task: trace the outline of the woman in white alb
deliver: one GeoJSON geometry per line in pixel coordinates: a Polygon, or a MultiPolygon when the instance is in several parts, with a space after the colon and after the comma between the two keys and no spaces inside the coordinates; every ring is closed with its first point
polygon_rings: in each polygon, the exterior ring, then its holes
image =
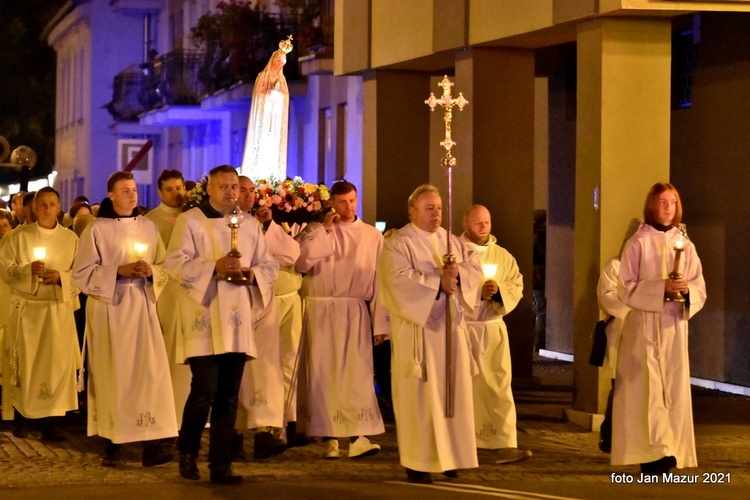
{"type": "Polygon", "coordinates": [[[697,467],[693,424],[688,347],[688,320],[704,306],[706,293],[701,264],[693,244],[678,227],[682,216],[682,208],[678,192],[670,183],[656,183],[648,193],[644,209],[644,223],[627,244],[621,258],[619,297],[632,310],[625,319],[620,340],[614,397],[611,465],[640,464],[642,473],[661,474],[672,468],[697,467]],[[679,268],[682,278],[670,278],[680,245],[683,249],[679,268]],[[685,301],[665,300],[665,293],[669,293],[685,301]]]}

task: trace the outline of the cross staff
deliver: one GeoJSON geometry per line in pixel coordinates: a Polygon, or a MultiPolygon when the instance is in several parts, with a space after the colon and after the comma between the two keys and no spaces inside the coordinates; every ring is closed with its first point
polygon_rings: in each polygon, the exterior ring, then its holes
{"type": "MultiPolygon", "coordinates": [[[[443,257],[444,268],[451,264],[456,263],[456,257],[452,252],[452,169],[456,164],[456,158],[452,156],[451,149],[456,144],[451,138],[452,107],[457,106],[461,111],[469,103],[460,92],[457,98],[451,97],[451,88],[455,85],[446,77],[437,85],[443,89],[443,94],[438,100],[432,92],[425,102],[433,112],[438,104],[445,108],[444,120],[445,124],[445,139],[439,143],[446,149],[446,154],[441,160],[441,166],[445,168],[447,173],[448,197],[448,221],[447,252],[443,257]]],[[[446,315],[445,356],[446,362],[445,379],[445,418],[452,418],[454,414],[454,405],[455,383],[453,372],[453,360],[451,298],[446,299],[446,315]]]]}

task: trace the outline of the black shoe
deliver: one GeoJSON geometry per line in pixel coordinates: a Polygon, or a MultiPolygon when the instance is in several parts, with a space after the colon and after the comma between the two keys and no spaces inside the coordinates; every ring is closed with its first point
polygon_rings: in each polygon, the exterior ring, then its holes
{"type": "Polygon", "coordinates": [[[244,434],[237,432],[232,436],[231,447],[231,455],[232,461],[246,461],[246,453],[244,447],[244,434]]]}
{"type": "Polygon", "coordinates": [[[296,422],[288,422],[286,429],[287,447],[301,447],[306,446],[312,442],[312,439],[303,433],[298,433],[296,430],[296,422]]]}
{"type": "Polygon", "coordinates": [[[22,415],[16,410],[14,410],[14,417],[13,430],[12,432],[14,436],[20,438],[24,438],[28,437],[28,419],[22,415]]]}
{"type": "Polygon", "coordinates": [[[164,449],[161,441],[157,440],[151,441],[144,441],[143,445],[142,466],[147,467],[155,466],[167,463],[171,461],[173,457],[172,453],[164,449]]]}
{"type": "Polygon", "coordinates": [[[672,468],[676,467],[676,458],[672,456],[668,456],[652,462],[640,464],[641,472],[645,474],[659,474],[668,473],[672,468]]]}
{"type": "Polygon", "coordinates": [[[180,476],[186,479],[193,480],[199,480],[200,476],[198,468],[196,463],[196,459],[195,455],[189,454],[180,454],[179,461],[179,470],[180,476]]]}
{"type": "Polygon", "coordinates": [[[105,449],[105,453],[103,459],[102,457],[101,465],[107,467],[117,467],[120,463],[120,450],[121,446],[112,442],[108,440],[105,449]]]}
{"type": "Polygon", "coordinates": [[[406,468],[406,472],[408,481],[412,483],[424,484],[428,484],[432,483],[432,477],[430,473],[426,472],[418,471],[406,468]]]}
{"type": "Polygon", "coordinates": [[[598,444],[598,446],[601,452],[609,454],[610,452],[611,454],[611,441],[604,440],[600,440],[598,444]]]}
{"type": "Polygon", "coordinates": [[[244,480],[243,476],[234,474],[231,469],[223,469],[211,471],[210,476],[210,482],[214,484],[233,485],[237,485],[242,484],[244,480]]]}
{"type": "Polygon", "coordinates": [[[458,478],[458,475],[457,470],[448,470],[441,473],[446,477],[452,479],[458,478]]]}
{"type": "Polygon", "coordinates": [[[42,434],[41,439],[44,441],[61,441],[65,439],[64,434],[60,430],[57,424],[58,424],[59,417],[48,417],[42,420],[42,434]]]}
{"type": "Polygon", "coordinates": [[[263,432],[257,432],[254,437],[253,456],[256,459],[265,459],[282,453],[286,448],[282,441],[274,437],[270,432],[265,431],[263,432]]]}

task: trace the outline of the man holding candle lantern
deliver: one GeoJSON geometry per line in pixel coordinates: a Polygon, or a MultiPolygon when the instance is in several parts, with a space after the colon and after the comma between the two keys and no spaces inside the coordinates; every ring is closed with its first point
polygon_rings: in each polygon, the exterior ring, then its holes
{"type": "Polygon", "coordinates": [[[181,477],[193,480],[201,479],[196,460],[199,451],[201,436],[210,412],[211,416],[209,464],[211,482],[219,484],[240,484],[244,479],[231,471],[231,446],[237,410],[238,394],[246,359],[257,355],[254,326],[254,310],[266,308],[274,299],[273,288],[279,266],[268,251],[260,224],[252,217],[245,218],[236,205],[239,187],[238,173],[230,165],[220,165],[209,172],[206,190],[209,197],[199,205],[178,216],[170,241],[167,265],[170,275],[178,281],[183,290],[180,300],[181,328],[181,342],[177,343],[178,360],[189,363],[192,374],[191,390],[185,405],[179,439],[180,460],[179,469],[181,477]]]}
{"type": "Polygon", "coordinates": [[[484,271],[484,282],[478,293],[476,305],[472,312],[466,312],[465,318],[473,354],[479,368],[479,375],[473,378],[474,408],[475,429],[478,448],[497,450],[496,463],[501,464],[521,461],[532,457],[532,452],[517,448],[516,411],[511,386],[511,360],[507,328],[502,318],[515,308],[522,297],[523,279],[515,259],[507,250],[499,246],[496,239],[491,233],[491,217],[489,211],[482,205],[472,205],[465,213],[463,224],[464,232],[460,238],[466,259],[477,253],[484,271]]]}
{"type": "Polygon", "coordinates": [[[102,466],[118,466],[120,459],[120,443],[143,441],[142,466],[153,466],[171,461],[172,454],[163,449],[159,440],[177,435],[176,422],[167,355],[156,311],[156,301],[168,281],[164,266],[165,250],[155,224],[137,213],[138,194],[133,175],[128,172],[114,172],[107,181],[108,197],[103,200],[96,220],[87,226],[82,235],[74,266],[73,280],[87,296],[86,336],[89,369],[88,390],[88,434],[101,436],[107,439],[102,466]]]}
{"type": "Polygon", "coordinates": [[[78,290],[72,281],[72,268],[78,244],[78,236],[57,223],[59,208],[59,195],[52,187],[44,187],[37,192],[34,201],[38,218],[36,223],[20,226],[4,238],[0,255],[3,279],[10,285],[10,319],[5,338],[3,351],[10,354],[3,357],[3,419],[13,419],[16,410],[14,435],[25,438],[28,433],[26,419],[44,419],[42,439],[55,441],[64,439],[55,422],[67,412],[78,408],[76,385],[76,370],[82,368],[73,312],[79,307],[78,290]]]}

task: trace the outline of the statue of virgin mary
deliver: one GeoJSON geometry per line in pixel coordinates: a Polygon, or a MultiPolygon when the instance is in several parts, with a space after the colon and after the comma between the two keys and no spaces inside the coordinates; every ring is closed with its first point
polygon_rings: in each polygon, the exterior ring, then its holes
{"type": "Polygon", "coordinates": [[[253,179],[286,179],[289,93],[283,70],[286,63],[286,54],[293,49],[291,36],[279,43],[279,49],[274,52],[265,68],[257,77],[254,85],[243,160],[240,173],[253,179]]]}

